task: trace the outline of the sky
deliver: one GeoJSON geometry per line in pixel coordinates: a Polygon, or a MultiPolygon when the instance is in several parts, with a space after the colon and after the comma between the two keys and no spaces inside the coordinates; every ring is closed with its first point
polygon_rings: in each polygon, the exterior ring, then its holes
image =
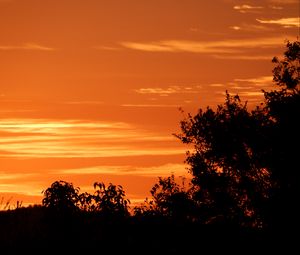
{"type": "Polygon", "coordinates": [[[90,193],[95,181],[122,185],[128,198],[134,203],[138,203],[151,196],[149,191],[159,176],[165,177],[171,175],[189,177],[184,153],[189,149],[172,134],[180,132],[180,122],[185,116],[179,109],[183,109],[185,113],[196,113],[199,108],[214,107],[224,101],[225,90],[233,94],[238,93],[243,101],[249,101],[249,107],[259,104],[263,98],[262,89],[269,90],[276,88],[272,82],[273,56],[282,56],[286,40],[296,41],[299,31],[299,0],[293,0],[183,0],[0,0],[0,210],[8,201],[13,208],[19,200],[25,205],[41,202],[42,192],[56,180],[68,181],[90,193]]]}

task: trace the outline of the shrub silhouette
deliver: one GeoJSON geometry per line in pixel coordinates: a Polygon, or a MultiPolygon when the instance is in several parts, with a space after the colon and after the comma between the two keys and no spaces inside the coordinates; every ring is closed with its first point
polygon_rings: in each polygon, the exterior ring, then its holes
{"type": "Polygon", "coordinates": [[[70,183],[60,180],[61,181],[56,181],[52,183],[50,187],[43,191],[44,197],[42,201],[43,206],[50,209],[62,212],[73,212],[78,210],[79,208],[79,188],[75,188],[72,183],[70,183]]]}
{"type": "Polygon", "coordinates": [[[118,185],[115,185],[111,183],[106,187],[103,182],[95,182],[94,187],[95,191],[94,194],[84,193],[79,193],[80,188],[75,188],[72,183],[69,183],[65,181],[55,181],[50,187],[43,191],[44,197],[42,201],[43,206],[50,209],[65,213],[68,212],[82,211],[83,212],[95,212],[99,213],[103,215],[110,215],[129,216],[129,207],[130,201],[126,199],[125,192],[122,186],[118,185]]]}
{"type": "Polygon", "coordinates": [[[175,177],[176,176],[172,175],[166,178],[159,177],[158,183],[153,186],[150,192],[152,196],[151,200],[146,199],[144,203],[141,206],[135,207],[134,211],[136,216],[162,216],[170,218],[174,220],[180,221],[185,220],[192,219],[193,215],[194,207],[194,202],[191,196],[191,190],[184,187],[184,181],[182,186],[175,182],[175,177]]]}
{"type": "Polygon", "coordinates": [[[130,202],[126,197],[122,185],[114,185],[110,182],[107,188],[103,182],[95,182],[94,185],[95,192],[91,197],[91,205],[92,211],[101,213],[103,215],[111,215],[128,216],[130,212],[128,211],[130,202]]]}

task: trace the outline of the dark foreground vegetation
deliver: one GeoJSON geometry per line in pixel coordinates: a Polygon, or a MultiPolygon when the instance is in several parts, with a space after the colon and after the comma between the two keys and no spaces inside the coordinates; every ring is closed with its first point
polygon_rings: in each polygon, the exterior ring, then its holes
{"type": "Polygon", "coordinates": [[[44,193],[42,205],[0,212],[0,251],[33,251],[41,253],[81,252],[85,254],[92,252],[99,254],[106,252],[114,253],[159,254],[201,254],[218,252],[247,254],[254,253],[276,253],[291,254],[298,253],[299,233],[299,180],[300,166],[299,162],[300,98],[299,88],[300,74],[300,42],[287,42],[283,59],[274,58],[274,81],[278,86],[277,90],[264,93],[265,99],[263,103],[252,111],[247,110],[247,104],[242,102],[238,96],[232,96],[227,93],[225,103],[218,106],[216,110],[209,108],[200,111],[194,116],[188,115],[181,123],[182,133],[175,135],[184,143],[192,145],[194,149],[188,152],[186,161],[189,165],[192,176],[191,183],[183,185],[176,183],[174,176],[159,179],[151,191],[152,198],[132,209],[122,187],[111,184],[107,186],[100,182],[94,183],[94,194],[80,193],[80,189],[67,182],[61,181],[54,182],[44,193]]]}

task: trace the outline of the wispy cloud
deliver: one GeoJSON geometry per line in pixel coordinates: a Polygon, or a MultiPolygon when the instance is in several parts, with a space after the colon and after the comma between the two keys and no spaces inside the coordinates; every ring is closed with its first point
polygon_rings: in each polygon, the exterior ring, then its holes
{"type": "Polygon", "coordinates": [[[241,27],[239,26],[232,26],[228,28],[231,28],[229,29],[237,30],[241,30],[241,27]]]}
{"type": "Polygon", "coordinates": [[[125,107],[129,107],[146,108],[177,108],[181,107],[179,105],[163,104],[123,104],[120,106],[125,107]]]}
{"type": "Polygon", "coordinates": [[[172,86],[165,88],[154,87],[156,88],[141,88],[134,91],[140,94],[157,94],[163,96],[167,96],[171,94],[192,94],[199,93],[199,86],[191,87],[172,86]]]}
{"type": "Polygon", "coordinates": [[[246,60],[253,61],[262,60],[266,60],[270,61],[275,56],[269,55],[238,55],[240,54],[232,55],[228,54],[224,54],[222,55],[213,55],[214,58],[219,59],[223,59],[240,60],[246,60]]]}
{"type": "Polygon", "coordinates": [[[214,53],[212,54],[221,53],[238,53],[247,48],[258,48],[275,47],[282,44],[283,39],[278,37],[271,37],[267,38],[260,38],[232,40],[212,41],[192,41],[172,40],[158,41],[141,43],[133,42],[122,42],[121,45],[126,48],[136,50],[150,52],[179,52],[202,53],[214,53]]]}
{"type": "Polygon", "coordinates": [[[263,32],[273,30],[273,29],[268,26],[262,25],[252,24],[248,24],[244,23],[244,24],[232,26],[228,28],[238,31],[242,31],[253,32],[263,32]]]}
{"type": "Polygon", "coordinates": [[[75,105],[101,105],[105,102],[101,101],[67,101],[65,102],[64,103],[64,104],[75,105]]]}
{"type": "Polygon", "coordinates": [[[29,173],[14,173],[0,172],[0,179],[2,182],[6,180],[11,180],[22,179],[30,177],[34,175],[35,174],[29,173]]]}
{"type": "Polygon", "coordinates": [[[270,6],[271,9],[276,10],[281,10],[284,8],[281,6],[270,6]]]}
{"type": "Polygon", "coordinates": [[[263,96],[263,92],[261,90],[259,91],[243,91],[239,93],[240,96],[253,97],[258,98],[263,96]]]}
{"type": "Polygon", "coordinates": [[[210,87],[224,87],[224,84],[218,83],[212,83],[214,84],[209,84],[210,87]]]}
{"type": "Polygon", "coordinates": [[[170,135],[163,135],[139,129],[126,123],[114,122],[92,122],[79,120],[57,121],[45,119],[3,119],[0,123],[0,157],[28,158],[87,158],[127,156],[152,155],[176,155],[182,153],[182,149],[174,145],[175,138],[170,135]],[[141,149],[141,143],[148,144],[141,149]],[[159,143],[163,142],[163,146],[159,143]]]}
{"type": "Polygon", "coordinates": [[[266,24],[274,24],[282,26],[286,28],[295,27],[299,27],[300,25],[300,17],[294,17],[290,18],[284,18],[271,20],[257,19],[256,19],[259,23],[266,24]]]}
{"type": "Polygon", "coordinates": [[[101,45],[99,46],[94,46],[93,48],[98,50],[111,51],[115,51],[120,50],[120,47],[105,46],[101,45]]]}
{"type": "Polygon", "coordinates": [[[45,51],[52,51],[56,49],[35,43],[25,43],[27,44],[19,45],[20,46],[12,45],[0,45],[0,50],[7,50],[5,51],[14,50],[28,50],[45,51]]]}
{"type": "Polygon", "coordinates": [[[32,196],[36,196],[41,194],[41,189],[36,187],[33,187],[32,183],[28,183],[24,184],[20,183],[0,183],[0,193],[15,193],[32,196]]]}
{"type": "Polygon", "coordinates": [[[186,164],[175,164],[169,163],[164,165],[156,166],[143,167],[131,166],[99,166],[83,168],[57,170],[57,174],[74,174],[78,175],[95,174],[99,175],[99,174],[122,175],[146,176],[150,176],[154,177],[159,176],[168,176],[173,173],[177,175],[187,175],[186,164]]]}
{"type": "Polygon", "coordinates": [[[260,76],[262,77],[253,78],[249,78],[241,79],[241,78],[233,80],[236,82],[245,82],[254,84],[260,86],[264,84],[268,84],[272,83],[273,79],[273,76],[260,76]]]}
{"type": "Polygon", "coordinates": [[[233,9],[238,11],[242,13],[254,12],[258,12],[257,11],[262,9],[265,7],[259,6],[253,6],[245,4],[243,5],[237,5],[233,7],[233,9]]]}
{"type": "Polygon", "coordinates": [[[267,0],[271,3],[282,4],[295,4],[299,3],[299,0],[267,0]]]}

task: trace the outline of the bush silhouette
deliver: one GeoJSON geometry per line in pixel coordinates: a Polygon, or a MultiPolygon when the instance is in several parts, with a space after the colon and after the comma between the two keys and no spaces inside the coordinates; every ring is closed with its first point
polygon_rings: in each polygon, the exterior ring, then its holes
{"type": "Polygon", "coordinates": [[[184,184],[181,186],[175,182],[175,177],[176,176],[172,175],[166,178],[159,177],[158,183],[153,186],[150,192],[152,196],[151,200],[146,199],[142,205],[135,208],[135,216],[161,216],[169,218],[177,221],[188,220],[193,218],[194,206],[195,206],[191,196],[191,190],[185,188],[184,184]]]}
{"type": "Polygon", "coordinates": [[[122,186],[120,185],[114,185],[110,182],[107,188],[103,182],[96,182],[95,181],[94,186],[95,191],[92,197],[93,203],[92,201],[92,205],[93,211],[101,213],[103,215],[109,215],[128,216],[129,214],[129,210],[128,212],[130,202],[125,196],[125,191],[124,191],[122,186]]]}
{"type": "Polygon", "coordinates": [[[66,181],[56,181],[55,182],[51,184],[51,186],[44,191],[43,192],[44,197],[42,201],[43,206],[47,208],[61,212],[73,212],[78,210],[79,208],[79,188],[75,188],[72,183],[64,182],[66,181]]]}

